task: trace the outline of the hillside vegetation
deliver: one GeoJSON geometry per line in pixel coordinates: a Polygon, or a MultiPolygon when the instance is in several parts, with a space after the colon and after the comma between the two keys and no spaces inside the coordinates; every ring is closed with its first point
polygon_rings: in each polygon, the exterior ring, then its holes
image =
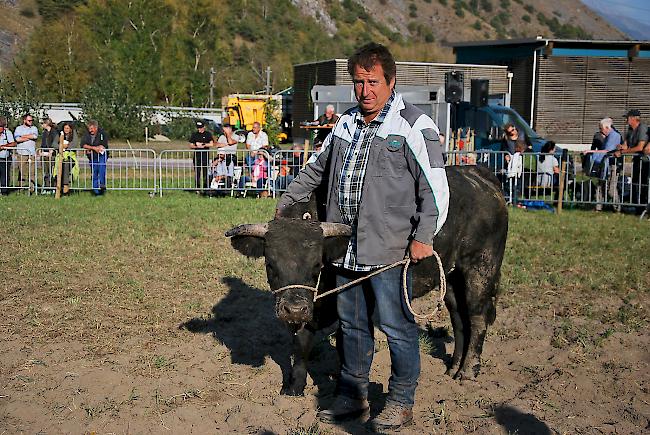
{"type": "Polygon", "coordinates": [[[543,3],[524,0],[425,0],[399,1],[377,0],[149,0],[13,0],[0,4],[0,13],[11,12],[16,36],[11,64],[5,59],[2,84],[3,98],[17,96],[45,101],[80,101],[85,94],[102,95],[117,88],[129,102],[203,106],[208,103],[210,68],[216,69],[215,94],[217,98],[232,92],[253,92],[264,88],[266,66],[271,66],[273,91],[293,85],[292,64],[349,55],[355,47],[372,40],[388,44],[400,60],[453,62],[451,50],[443,44],[449,41],[543,35],[573,38],[621,38],[621,34],[605,24],[576,0],[551,0],[543,3]]]}

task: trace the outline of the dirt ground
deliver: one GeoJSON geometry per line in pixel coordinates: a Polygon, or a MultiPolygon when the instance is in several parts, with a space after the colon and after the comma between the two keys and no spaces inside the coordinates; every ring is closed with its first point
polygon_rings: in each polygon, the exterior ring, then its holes
{"type": "MultiPolygon", "coordinates": [[[[56,272],[72,259],[26,263],[3,277],[0,313],[0,433],[188,434],[193,433],[298,434],[364,433],[357,424],[337,426],[315,422],[316,411],[331,402],[337,365],[332,339],[323,333],[312,355],[313,362],[304,398],[280,396],[281,370],[289,361],[290,336],[273,313],[273,296],[268,292],[260,262],[240,258],[221,237],[223,228],[216,228],[210,243],[195,235],[196,244],[176,253],[157,239],[120,246],[121,259],[109,259],[102,275],[70,266],[65,279],[56,272]],[[212,269],[202,262],[184,270],[180,265],[195,251],[208,247],[224,261],[212,269]],[[138,254],[149,249],[161,253],[155,265],[147,264],[138,254]],[[136,283],[118,267],[128,263],[143,281],[136,283]]],[[[453,348],[446,311],[431,328],[422,327],[422,371],[414,410],[415,424],[401,433],[549,434],[554,433],[647,433],[650,429],[650,345],[648,330],[648,275],[641,274],[631,297],[623,300],[612,292],[586,293],[574,286],[559,286],[543,277],[520,290],[511,285],[512,269],[508,269],[495,323],[490,329],[484,346],[482,372],[476,381],[458,382],[443,374],[453,348]]],[[[389,356],[385,341],[378,339],[372,372],[371,401],[373,414],[381,410],[389,372],[389,356]]],[[[430,299],[415,303],[418,312],[430,309],[430,299]]]]}

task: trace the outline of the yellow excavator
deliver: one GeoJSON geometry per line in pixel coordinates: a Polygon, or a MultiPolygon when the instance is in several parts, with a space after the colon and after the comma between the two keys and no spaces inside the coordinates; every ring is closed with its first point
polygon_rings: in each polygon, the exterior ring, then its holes
{"type": "MultiPolygon", "coordinates": [[[[277,99],[279,108],[282,104],[280,96],[259,94],[232,94],[224,98],[226,101],[224,105],[225,110],[230,123],[236,131],[251,131],[254,123],[259,122],[264,130],[266,121],[265,118],[265,102],[270,98],[277,99]]],[[[281,132],[278,137],[282,143],[287,140],[287,133],[281,132]]],[[[281,109],[278,109],[277,118],[281,120],[281,109]]]]}

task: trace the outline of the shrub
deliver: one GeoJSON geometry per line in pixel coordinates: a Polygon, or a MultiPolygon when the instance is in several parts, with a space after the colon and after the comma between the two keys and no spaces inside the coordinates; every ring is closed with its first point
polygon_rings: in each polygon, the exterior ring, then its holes
{"type": "Polygon", "coordinates": [[[279,115],[280,109],[277,101],[271,98],[269,98],[265,103],[264,108],[265,118],[264,131],[268,134],[269,145],[276,148],[280,142],[279,134],[282,132],[279,115]]]}
{"type": "Polygon", "coordinates": [[[444,5],[442,6],[447,6],[448,4],[447,0],[438,0],[440,4],[444,5]]]}
{"type": "Polygon", "coordinates": [[[35,15],[34,10],[31,8],[27,7],[20,9],[20,15],[25,17],[28,18],[33,18],[35,15]]]}
{"type": "Polygon", "coordinates": [[[187,140],[196,129],[195,121],[193,118],[183,117],[177,117],[172,119],[166,124],[162,128],[162,134],[171,139],[176,140],[187,140]]]}
{"type": "Polygon", "coordinates": [[[532,22],[531,21],[531,17],[528,15],[526,14],[522,16],[522,20],[528,23],[532,22]]]}
{"type": "Polygon", "coordinates": [[[488,13],[493,11],[493,6],[490,0],[480,0],[481,8],[484,12],[488,12],[488,13]]]}
{"type": "Polygon", "coordinates": [[[509,9],[510,5],[510,0],[500,0],[500,4],[501,8],[505,10],[509,9]]]}
{"type": "Polygon", "coordinates": [[[534,13],[535,9],[532,5],[528,4],[527,3],[524,7],[524,8],[527,12],[531,14],[534,13]]]}
{"type": "Polygon", "coordinates": [[[476,20],[472,27],[477,30],[481,30],[482,26],[480,20],[476,20]]]}

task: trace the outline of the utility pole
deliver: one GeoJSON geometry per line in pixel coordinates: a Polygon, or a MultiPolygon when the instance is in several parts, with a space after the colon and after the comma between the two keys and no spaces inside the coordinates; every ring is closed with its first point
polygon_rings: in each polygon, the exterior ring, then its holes
{"type": "Polygon", "coordinates": [[[267,66],[266,71],[266,80],[265,93],[268,95],[272,94],[271,93],[271,80],[270,82],[271,74],[271,70],[270,66],[267,66]]]}
{"type": "Polygon", "coordinates": [[[210,88],[209,101],[209,106],[210,108],[214,107],[214,80],[216,71],[215,71],[214,67],[210,67],[210,77],[209,84],[210,88]]]}

